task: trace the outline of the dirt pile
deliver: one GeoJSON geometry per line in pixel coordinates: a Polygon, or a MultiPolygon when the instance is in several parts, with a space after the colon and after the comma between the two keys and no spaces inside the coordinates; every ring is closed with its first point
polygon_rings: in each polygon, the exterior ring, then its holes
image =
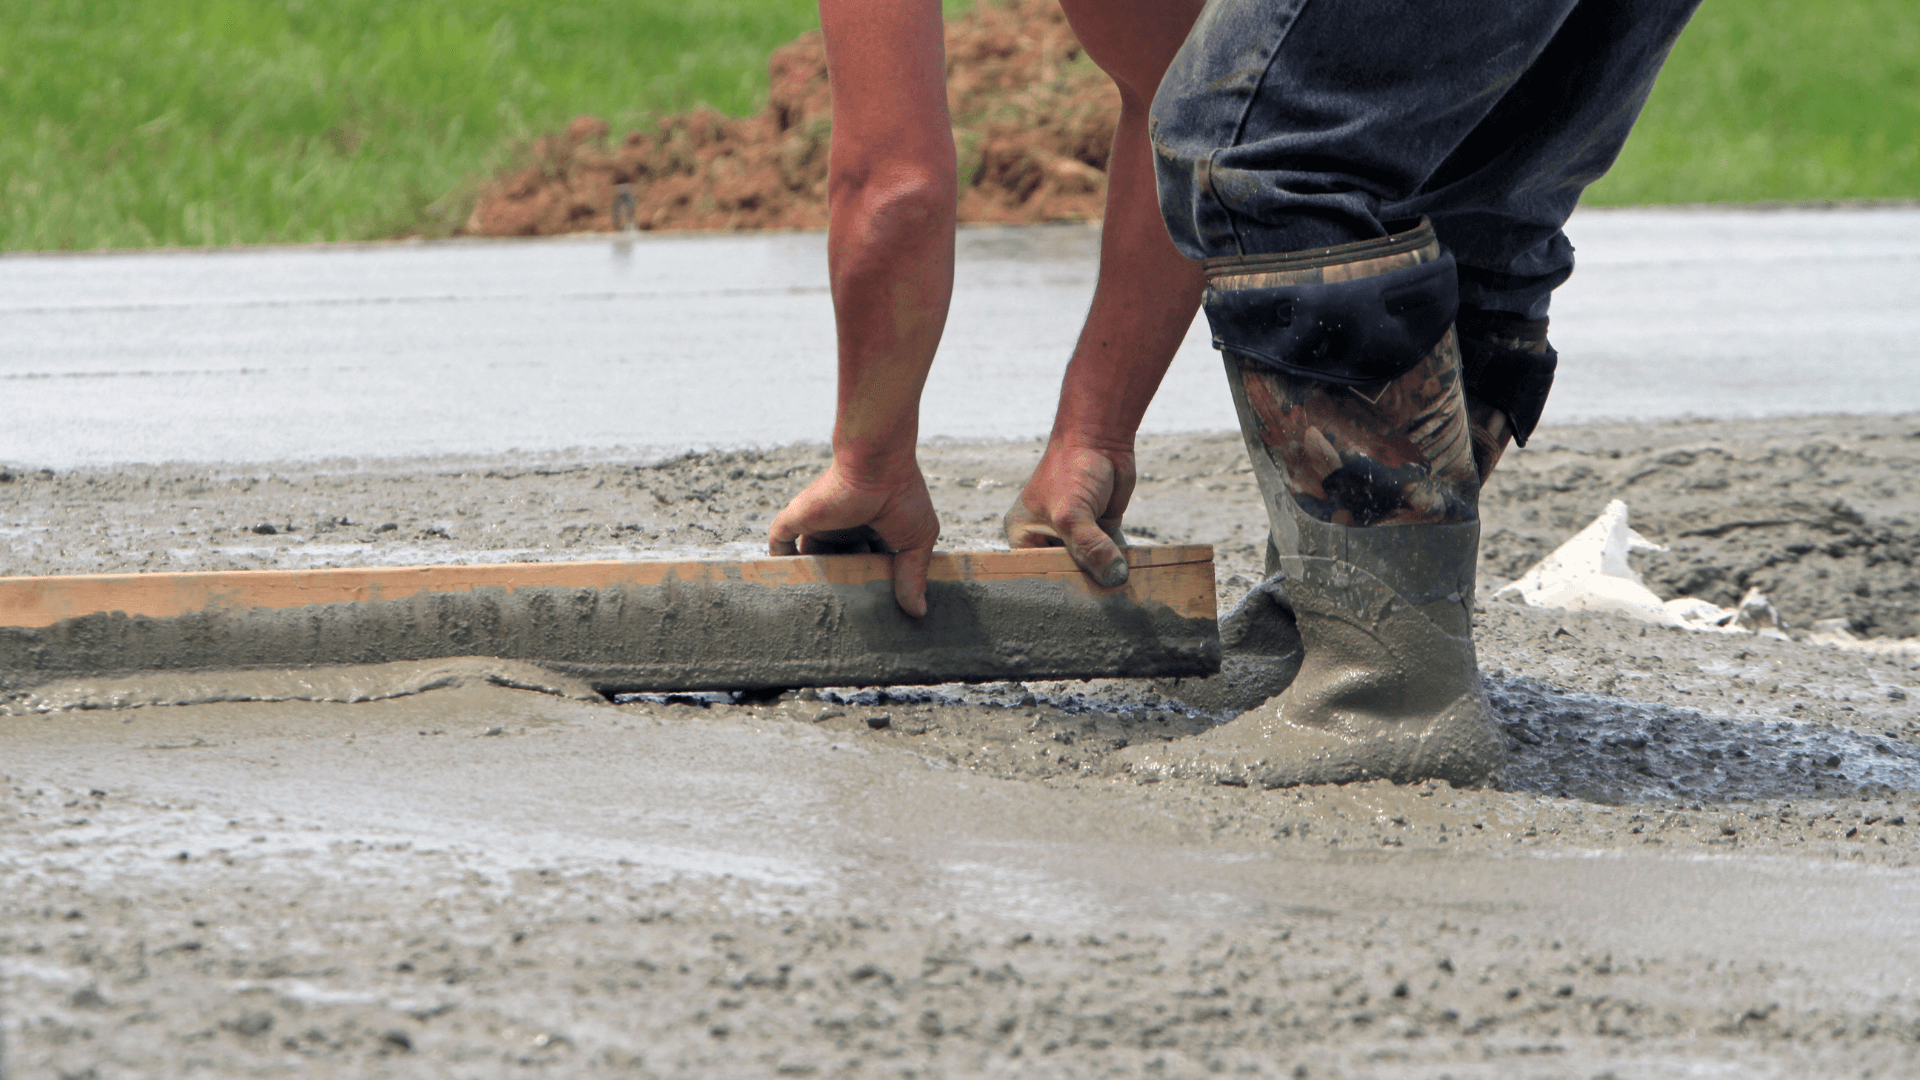
{"type": "MultiPolygon", "coordinates": [[[[474,235],[506,236],[613,230],[616,185],[631,184],[633,224],[643,230],[813,228],[827,223],[827,165],[832,103],[823,38],[814,31],[775,51],[768,62],[771,81],[767,105],[753,117],[729,118],[708,107],[666,117],[611,144],[609,126],[597,117],[583,116],[531,145],[524,161],[482,188],[464,232],[474,235]]],[[[1085,55],[1055,0],[1007,0],[1003,7],[984,3],[946,28],[946,72],[961,179],[960,220],[993,223],[1087,220],[1099,217],[1104,203],[1107,159],[1120,102],[1112,83],[1085,55]]]]}

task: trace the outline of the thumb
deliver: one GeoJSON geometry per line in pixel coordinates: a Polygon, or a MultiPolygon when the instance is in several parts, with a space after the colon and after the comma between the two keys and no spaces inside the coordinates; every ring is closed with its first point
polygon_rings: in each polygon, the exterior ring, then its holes
{"type": "Polygon", "coordinates": [[[897,602],[909,616],[917,619],[925,617],[928,611],[926,596],[927,581],[932,551],[930,547],[913,549],[897,552],[893,559],[894,590],[897,602]]]}
{"type": "Polygon", "coordinates": [[[1017,497],[1002,519],[1003,533],[1012,548],[1025,548],[1055,546],[1063,542],[1052,527],[1028,506],[1024,494],[1017,497]]]}
{"type": "Polygon", "coordinates": [[[1128,579],[1129,569],[1126,559],[1115,539],[1093,521],[1084,518],[1071,524],[1067,547],[1072,557],[1078,566],[1103,586],[1112,588],[1124,585],[1128,579]]]}

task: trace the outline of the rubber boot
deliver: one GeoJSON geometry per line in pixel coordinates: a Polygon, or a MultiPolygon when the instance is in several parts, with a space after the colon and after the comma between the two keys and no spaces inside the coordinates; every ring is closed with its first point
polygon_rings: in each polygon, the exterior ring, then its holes
{"type": "Polygon", "coordinates": [[[1218,624],[1222,649],[1221,670],[1210,676],[1155,680],[1156,691],[1192,709],[1235,716],[1257,707],[1289,686],[1303,663],[1304,651],[1283,577],[1275,571],[1273,548],[1269,542],[1269,577],[1249,592],[1218,624]]]}
{"type": "MultiPolygon", "coordinates": [[[[1548,319],[1532,320],[1505,312],[1461,308],[1455,333],[1459,344],[1474,463],[1481,485],[1485,485],[1510,442],[1523,447],[1540,417],[1558,360],[1547,339],[1548,319]]],[[[1278,552],[1270,536],[1266,553],[1266,579],[1221,620],[1222,666],[1219,673],[1208,677],[1159,680],[1154,688],[1192,709],[1238,716],[1285,690],[1300,669],[1304,656],[1293,611],[1278,569],[1278,552]]]]}
{"type": "MultiPolygon", "coordinates": [[[[1365,780],[1483,782],[1501,761],[1503,743],[1480,683],[1471,632],[1479,486],[1456,341],[1451,328],[1413,348],[1410,364],[1388,356],[1394,375],[1367,382],[1374,359],[1343,367],[1317,353],[1299,357],[1251,355],[1215,323],[1239,417],[1269,517],[1279,568],[1304,649],[1304,661],[1286,689],[1250,712],[1205,734],[1167,744],[1129,748],[1118,757],[1136,775],[1190,777],[1269,787],[1365,780]]],[[[1209,313],[1236,302],[1230,293],[1344,282],[1407,271],[1444,258],[1430,229],[1421,227],[1381,240],[1290,256],[1209,260],[1209,313]]]]}
{"type": "Polygon", "coordinates": [[[1548,319],[1535,320],[1508,313],[1462,307],[1455,330],[1462,358],[1463,382],[1471,426],[1476,468],[1483,486],[1499,462],[1509,441],[1524,447],[1540,417],[1553,381],[1558,359],[1547,338],[1548,319]]]}

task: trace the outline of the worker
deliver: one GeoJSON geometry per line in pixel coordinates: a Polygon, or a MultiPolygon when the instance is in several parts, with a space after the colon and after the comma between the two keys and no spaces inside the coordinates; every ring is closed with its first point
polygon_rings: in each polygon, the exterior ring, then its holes
{"type": "MultiPolygon", "coordinates": [[[[1479,679],[1470,626],[1480,488],[1510,441],[1524,446],[1544,405],[1556,362],[1546,337],[1549,294],[1572,273],[1572,247],[1561,229],[1583,190],[1612,164],[1695,0],[1519,0],[1512,4],[1359,0],[1215,0],[1211,3],[1069,0],[1062,6],[1090,56],[1121,91],[1095,299],[1066,373],[1048,447],[1005,522],[1013,546],[1062,545],[1102,585],[1124,582],[1121,523],[1134,482],[1134,432],[1203,296],[1269,517],[1268,579],[1222,622],[1227,702],[1245,714],[1201,735],[1120,755],[1134,772],[1269,786],[1371,779],[1483,782],[1500,763],[1502,742],[1479,679]]],[[[915,458],[919,397],[945,322],[952,278],[957,173],[946,105],[939,3],[872,5],[820,0],[834,100],[828,244],[841,367],[831,466],[773,520],[769,547],[776,554],[870,546],[895,553],[895,594],[908,614],[924,615],[926,566],[939,526],[915,458]]]]}
{"type": "MultiPolygon", "coordinates": [[[[910,614],[925,613],[925,569],[939,527],[914,456],[919,397],[945,321],[951,289],[958,170],[947,108],[941,4],[928,0],[883,5],[820,0],[834,104],[829,181],[829,269],[838,330],[839,384],[831,466],[775,519],[770,534],[774,554],[843,549],[841,532],[866,527],[895,558],[895,595],[910,614]]],[[[1017,545],[1065,542],[1079,564],[1108,585],[1124,581],[1127,566],[1118,546],[1120,520],[1133,485],[1133,434],[1198,306],[1203,268],[1174,249],[1159,213],[1146,118],[1154,91],[1201,9],[1198,0],[1067,0],[1065,12],[1088,55],[1114,79],[1122,104],[1111,153],[1098,283],[1084,330],[1071,360],[1047,453],[1022,496],[1017,545]]]]}

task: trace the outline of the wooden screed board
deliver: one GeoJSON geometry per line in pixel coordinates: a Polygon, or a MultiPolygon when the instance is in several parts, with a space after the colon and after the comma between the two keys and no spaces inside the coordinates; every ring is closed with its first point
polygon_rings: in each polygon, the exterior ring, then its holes
{"type": "Polygon", "coordinates": [[[1125,675],[1199,674],[1218,665],[1211,547],[1179,545],[1128,548],[1129,582],[1104,589],[1080,572],[1063,549],[936,553],[930,569],[929,618],[910,620],[891,602],[891,556],[853,555],[724,560],[650,560],[23,577],[0,578],[0,687],[23,685],[68,673],[159,668],[254,667],[488,655],[543,662],[610,687],[675,689],[1125,675]]]}

